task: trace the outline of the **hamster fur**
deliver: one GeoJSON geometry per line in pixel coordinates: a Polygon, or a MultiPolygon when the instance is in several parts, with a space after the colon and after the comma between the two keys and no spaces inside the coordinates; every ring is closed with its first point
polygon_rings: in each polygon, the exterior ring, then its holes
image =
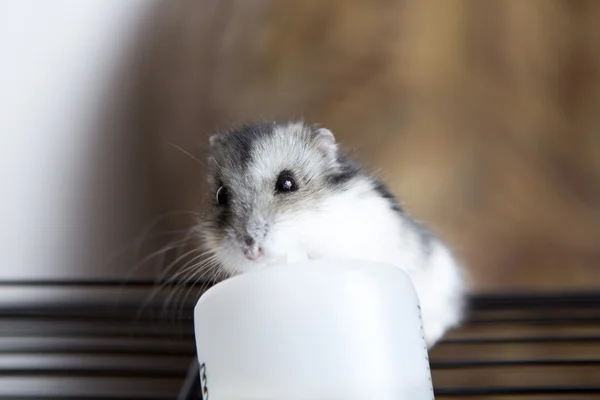
{"type": "Polygon", "coordinates": [[[465,286],[462,267],[445,244],[406,212],[385,185],[339,151],[334,136],[328,129],[308,126],[300,122],[249,125],[210,137],[209,164],[209,178],[212,202],[198,227],[208,251],[227,275],[234,275],[276,263],[286,262],[289,253],[302,251],[311,259],[326,258],[358,259],[390,264],[402,269],[410,276],[419,298],[426,343],[430,348],[450,329],[462,321],[465,304],[465,286]]]}

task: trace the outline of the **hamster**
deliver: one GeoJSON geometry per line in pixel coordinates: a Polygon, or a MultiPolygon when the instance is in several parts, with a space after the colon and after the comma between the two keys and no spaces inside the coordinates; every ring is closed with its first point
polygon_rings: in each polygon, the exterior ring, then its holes
{"type": "Polygon", "coordinates": [[[419,298],[426,344],[430,348],[463,319],[466,292],[463,269],[448,247],[425,227],[410,216],[384,184],[342,153],[331,130],[298,122],[247,125],[224,133],[213,134],[209,139],[208,178],[212,201],[198,228],[208,252],[227,276],[239,274],[276,263],[286,263],[289,253],[303,252],[311,259],[328,258],[357,259],[390,264],[404,270],[411,279],[419,298]]]}

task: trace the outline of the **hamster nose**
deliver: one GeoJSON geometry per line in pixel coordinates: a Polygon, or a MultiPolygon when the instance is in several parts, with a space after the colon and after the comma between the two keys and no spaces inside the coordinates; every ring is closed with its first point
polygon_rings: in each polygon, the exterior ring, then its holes
{"type": "Polygon", "coordinates": [[[247,259],[254,261],[258,260],[263,254],[263,251],[262,246],[258,245],[254,245],[252,246],[244,246],[244,255],[245,255],[247,259]]]}
{"type": "Polygon", "coordinates": [[[263,254],[263,250],[261,245],[256,243],[254,239],[250,237],[244,237],[244,243],[243,250],[245,255],[247,259],[254,261],[260,258],[263,254]]]}
{"type": "Polygon", "coordinates": [[[255,242],[253,238],[249,236],[245,236],[244,238],[244,242],[246,246],[253,246],[255,242]]]}

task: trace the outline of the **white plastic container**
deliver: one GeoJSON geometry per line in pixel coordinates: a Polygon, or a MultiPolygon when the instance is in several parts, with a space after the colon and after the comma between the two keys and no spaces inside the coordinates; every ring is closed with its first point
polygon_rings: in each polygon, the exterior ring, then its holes
{"type": "Polygon", "coordinates": [[[379,264],[332,260],[320,260],[270,268],[244,274],[215,285],[200,298],[195,309],[195,331],[202,389],[208,391],[208,400],[429,400],[434,398],[427,351],[422,329],[417,296],[407,275],[397,268],[379,264]]]}

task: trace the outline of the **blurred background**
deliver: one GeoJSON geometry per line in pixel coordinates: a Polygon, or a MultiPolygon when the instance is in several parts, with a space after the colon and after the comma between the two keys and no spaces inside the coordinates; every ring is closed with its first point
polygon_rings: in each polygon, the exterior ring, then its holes
{"type": "MultiPolygon", "coordinates": [[[[563,293],[599,291],[600,279],[600,2],[592,0],[371,0],[128,0],[52,0],[0,0],[0,133],[0,222],[0,281],[127,281],[156,278],[188,242],[174,242],[188,231],[205,200],[205,172],[201,164],[208,135],[240,123],[301,118],[330,128],[344,147],[384,179],[412,213],[445,239],[468,268],[474,294],[563,293]]],[[[598,316],[588,309],[580,315],[563,302],[560,310],[519,309],[529,303],[513,303],[521,322],[497,322],[505,313],[476,312],[472,322],[433,352],[435,382],[442,385],[529,384],[563,381],[573,385],[597,384],[599,359],[598,316]],[[497,366],[520,358],[564,358],[535,371],[497,366]],[[456,370],[443,363],[458,358],[476,360],[489,356],[497,359],[485,369],[456,370]],[[539,324],[539,318],[576,317],[585,318],[565,325],[539,324]],[[561,367],[567,358],[584,356],[587,367],[561,367]],[[539,336],[564,335],[555,342],[539,342],[539,336]],[[584,334],[577,345],[560,341],[584,334]]],[[[66,290],[14,290],[1,287],[0,305],[45,300],[66,290]]],[[[11,334],[55,332],[17,323],[11,334]]],[[[27,380],[5,382],[0,369],[0,387],[31,388],[27,380]]],[[[179,361],[182,375],[193,354],[184,351],[179,361]]],[[[0,338],[0,350],[11,352],[16,346],[0,338]]],[[[142,359],[131,365],[134,371],[150,365],[142,359]]],[[[91,353],[78,360],[97,364],[91,353]]],[[[167,391],[179,388],[180,380],[173,380],[167,391]]],[[[76,284],[71,291],[90,292],[76,284]]],[[[114,387],[102,382],[99,390],[114,387]]],[[[98,298],[112,298],[105,291],[98,298]]]]}
{"type": "MultiPolygon", "coordinates": [[[[145,243],[146,251],[159,249],[171,240],[166,232],[182,231],[191,224],[188,212],[200,210],[204,199],[204,172],[201,165],[175,147],[202,159],[207,135],[236,124],[271,119],[301,118],[330,127],[347,149],[390,184],[409,210],[447,240],[469,269],[475,292],[568,291],[598,288],[600,281],[600,98],[600,3],[592,0],[408,1],[305,0],[301,1],[242,0],[100,1],[77,2],[59,0],[43,5],[30,1],[1,1],[2,89],[2,219],[4,223],[0,277],[128,277],[138,255],[122,250],[137,242],[152,221],[160,220],[145,243]]],[[[152,276],[162,267],[155,262],[137,269],[137,274],[152,276]]]]}

